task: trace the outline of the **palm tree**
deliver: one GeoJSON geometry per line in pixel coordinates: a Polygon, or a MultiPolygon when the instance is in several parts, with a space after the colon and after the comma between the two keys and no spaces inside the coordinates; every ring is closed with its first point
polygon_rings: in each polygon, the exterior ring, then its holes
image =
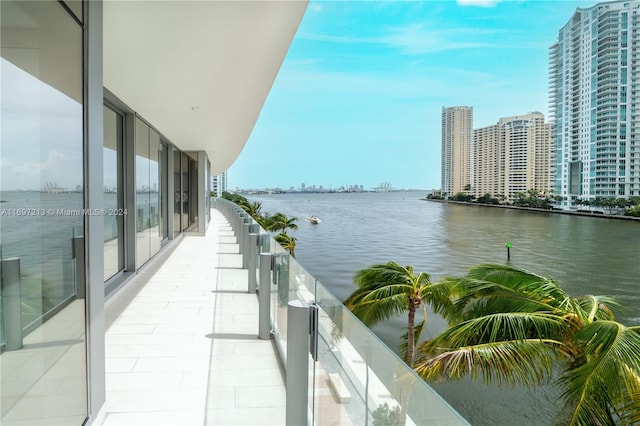
{"type": "Polygon", "coordinates": [[[249,203],[248,200],[246,203],[240,204],[244,211],[246,212],[253,218],[257,221],[260,216],[261,213],[262,203],[258,202],[249,203]]]}
{"type": "Polygon", "coordinates": [[[426,380],[458,379],[469,373],[474,379],[481,375],[485,383],[537,385],[552,380],[555,366],[561,368],[560,378],[555,382],[562,388],[564,409],[558,419],[564,425],[613,425],[615,418],[628,425],[638,419],[640,401],[640,327],[627,327],[615,321],[610,307],[618,306],[610,298],[599,296],[570,297],[551,279],[511,266],[488,264],[473,267],[465,277],[444,279],[456,288],[458,298],[452,307],[444,313],[451,326],[437,337],[420,345],[414,368],[426,380]]]}
{"type": "Polygon", "coordinates": [[[288,250],[291,256],[295,257],[296,238],[290,236],[285,233],[281,233],[274,237],[275,241],[279,243],[284,249],[288,250]]]}
{"type": "Polygon", "coordinates": [[[355,273],[354,280],[357,288],[344,302],[347,308],[353,312],[365,325],[372,326],[379,322],[407,312],[407,325],[405,361],[409,366],[413,365],[415,342],[419,340],[423,328],[426,322],[427,315],[425,303],[429,303],[436,312],[443,312],[450,304],[448,289],[450,283],[431,283],[429,274],[422,272],[415,276],[413,266],[402,266],[394,262],[389,262],[385,264],[376,264],[355,273]],[[416,325],[415,320],[416,311],[421,308],[424,319],[416,325]]]}
{"type": "Polygon", "coordinates": [[[294,223],[298,220],[295,216],[290,218],[285,215],[281,213],[277,213],[270,217],[269,222],[269,226],[270,230],[275,231],[279,231],[285,235],[288,229],[296,230],[299,227],[294,223]]]}
{"type": "Polygon", "coordinates": [[[257,217],[255,219],[261,227],[265,230],[270,230],[271,216],[268,212],[261,214],[257,217]]]}

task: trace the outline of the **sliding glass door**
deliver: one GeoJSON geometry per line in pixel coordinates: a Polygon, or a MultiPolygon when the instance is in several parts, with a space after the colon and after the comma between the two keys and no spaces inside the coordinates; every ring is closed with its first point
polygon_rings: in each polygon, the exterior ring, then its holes
{"type": "Polygon", "coordinates": [[[124,116],[106,105],[103,107],[104,127],[103,169],[104,179],[104,206],[106,214],[104,216],[104,279],[106,281],[124,269],[124,224],[125,216],[123,178],[123,130],[124,116]]]}
{"type": "Polygon", "coordinates": [[[142,265],[160,250],[165,233],[164,229],[166,220],[166,207],[163,208],[163,199],[167,198],[166,174],[167,176],[166,147],[161,141],[159,133],[140,119],[136,117],[135,132],[135,146],[136,216],[136,263],[137,267],[142,265]]]}
{"type": "Polygon", "coordinates": [[[0,109],[0,199],[2,210],[0,218],[0,421],[2,425],[68,424],[81,425],[87,417],[87,384],[84,249],[84,115],[83,36],[82,16],[75,16],[59,2],[38,2],[2,0],[0,4],[0,109]]]}

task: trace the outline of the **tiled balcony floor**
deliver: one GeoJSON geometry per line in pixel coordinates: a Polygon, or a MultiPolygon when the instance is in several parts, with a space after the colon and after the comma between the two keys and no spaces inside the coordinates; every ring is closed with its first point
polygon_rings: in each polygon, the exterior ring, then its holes
{"type": "Polygon", "coordinates": [[[212,209],[212,218],[206,236],[187,236],[148,265],[135,279],[107,303],[107,324],[111,324],[106,333],[106,402],[94,424],[106,426],[123,425],[280,425],[285,424],[285,388],[280,364],[272,340],[258,340],[258,301],[256,295],[247,293],[247,271],[241,268],[242,259],[229,224],[219,211],[212,209]]]}

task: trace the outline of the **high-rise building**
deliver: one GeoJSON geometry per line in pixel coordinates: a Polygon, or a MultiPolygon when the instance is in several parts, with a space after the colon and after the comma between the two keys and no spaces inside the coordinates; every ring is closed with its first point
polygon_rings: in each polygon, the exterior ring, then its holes
{"type": "Polygon", "coordinates": [[[635,66],[640,48],[640,0],[626,0],[602,3],[589,8],[578,8],[567,24],[559,30],[557,43],[550,48],[550,118],[554,123],[553,191],[563,199],[558,206],[568,209],[576,206],[576,200],[593,200],[597,198],[614,198],[640,195],[640,143],[638,139],[638,116],[635,109],[640,99],[640,69],[635,66]]]}
{"type": "Polygon", "coordinates": [[[222,192],[226,192],[228,190],[227,181],[227,171],[223,171],[219,176],[219,180],[220,188],[222,192]]]}
{"type": "Polygon", "coordinates": [[[494,197],[504,196],[508,200],[514,200],[518,193],[534,190],[547,195],[550,189],[550,126],[544,122],[544,115],[538,111],[524,115],[501,118],[497,124],[474,130],[474,140],[473,171],[474,181],[473,186],[474,194],[479,197],[487,193],[494,197]]]}
{"type": "Polygon", "coordinates": [[[503,183],[505,182],[500,178],[504,174],[501,168],[501,163],[503,162],[504,152],[501,142],[499,125],[497,124],[473,130],[474,151],[474,162],[475,168],[473,188],[474,194],[478,197],[488,193],[493,197],[504,194],[503,183]]]}
{"type": "Polygon", "coordinates": [[[212,177],[212,191],[218,196],[222,196],[222,193],[227,191],[227,170],[218,175],[212,177]]]}
{"type": "Polygon", "coordinates": [[[472,183],[472,164],[473,108],[468,106],[459,106],[455,107],[442,107],[442,114],[441,188],[443,197],[451,196],[461,192],[468,191],[472,183]]]}

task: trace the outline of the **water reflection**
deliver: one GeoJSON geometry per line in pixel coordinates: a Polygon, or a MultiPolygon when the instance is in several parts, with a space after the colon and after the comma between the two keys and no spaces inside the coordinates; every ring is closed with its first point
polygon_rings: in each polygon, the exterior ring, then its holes
{"type": "Polygon", "coordinates": [[[1,425],[24,424],[82,424],[87,415],[84,280],[80,265],[85,253],[72,250],[73,238],[83,238],[83,132],[82,29],[58,2],[17,2],[1,1],[1,82],[0,195],[2,211],[0,218],[0,245],[2,285],[0,312],[0,419],[1,425]]]}

